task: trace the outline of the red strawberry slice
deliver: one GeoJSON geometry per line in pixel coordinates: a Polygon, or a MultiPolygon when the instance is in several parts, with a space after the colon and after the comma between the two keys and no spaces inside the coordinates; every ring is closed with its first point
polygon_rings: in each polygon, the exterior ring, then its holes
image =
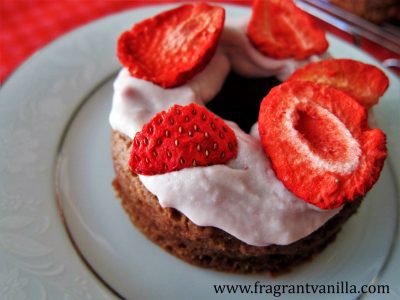
{"type": "Polygon", "coordinates": [[[130,30],[123,33],[118,40],[118,56],[121,63],[128,68],[132,76],[152,82],[166,88],[171,88],[183,84],[205,68],[215,52],[218,40],[222,30],[224,22],[225,13],[223,8],[202,3],[183,5],[177,8],[167,11],[138,23],[130,30]]]}
{"type": "Polygon", "coordinates": [[[362,105],[367,108],[370,108],[378,102],[380,95],[381,97],[389,86],[389,81],[386,75],[381,70],[374,66],[350,59],[329,59],[327,60],[311,63],[293,73],[288,80],[296,80],[316,82],[322,84],[326,84],[341,90],[354,98],[362,105]]]}
{"type": "Polygon", "coordinates": [[[250,40],[259,51],[265,55],[278,59],[293,58],[300,60],[308,57],[314,54],[320,54],[326,51],[328,44],[323,31],[314,26],[311,18],[304,12],[294,5],[292,0],[279,1],[273,0],[255,0],[253,6],[253,11],[251,19],[249,23],[247,34],[250,40]]]}
{"type": "Polygon", "coordinates": [[[262,102],[259,115],[259,132],[264,150],[269,157],[276,175],[290,191],[307,202],[324,209],[338,208],[345,203],[365,194],[378,179],[386,154],[386,140],[385,135],[380,129],[370,129],[367,124],[367,111],[351,97],[341,91],[331,87],[310,82],[290,81],[273,88],[262,102]]]}
{"type": "Polygon", "coordinates": [[[130,161],[130,167],[133,172],[139,174],[148,175],[161,174],[197,166],[205,166],[217,164],[223,164],[229,161],[236,156],[238,151],[237,138],[233,131],[223,120],[212,113],[205,108],[193,103],[186,106],[175,105],[166,112],[164,111],[155,115],[151,121],[145,125],[141,131],[136,134],[133,140],[130,161]]]}

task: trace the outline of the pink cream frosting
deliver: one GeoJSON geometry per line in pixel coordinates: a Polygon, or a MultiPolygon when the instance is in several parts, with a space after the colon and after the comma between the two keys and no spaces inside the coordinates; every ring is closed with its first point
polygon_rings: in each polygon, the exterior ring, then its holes
{"type": "MultiPolygon", "coordinates": [[[[275,176],[268,159],[261,146],[255,124],[250,134],[243,132],[234,122],[226,121],[237,135],[239,152],[237,157],[225,165],[217,165],[189,168],[160,175],[149,176],[139,175],[140,180],[149,191],[157,196],[159,202],[162,207],[173,207],[187,216],[191,221],[200,226],[211,226],[219,228],[248,244],[258,246],[266,246],[271,244],[286,245],[294,242],[312,233],[340,211],[340,209],[322,211],[316,207],[306,203],[287,190],[275,176]]],[[[171,89],[164,89],[152,83],[132,77],[126,69],[122,69],[114,84],[114,96],[109,120],[112,128],[132,138],[155,114],[176,104],[185,105],[193,102],[204,104],[213,99],[218,92],[231,69],[244,76],[253,77],[278,76],[282,81],[301,65],[317,58],[299,62],[291,59],[277,60],[261,55],[248,41],[245,31],[247,20],[240,19],[226,22],[216,53],[205,69],[184,85],[171,89]]]]}

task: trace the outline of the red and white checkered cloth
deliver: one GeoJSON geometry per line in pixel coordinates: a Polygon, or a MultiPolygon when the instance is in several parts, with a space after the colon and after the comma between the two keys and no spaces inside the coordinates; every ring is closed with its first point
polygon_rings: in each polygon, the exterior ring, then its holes
{"type": "MultiPolygon", "coordinates": [[[[132,1],[120,0],[29,0],[0,0],[0,82],[4,81],[6,77],[26,59],[37,50],[61,35],[77,27],[104,16],[127,9],[147,5],[162,4],[172,2],[180,2],[169,0],[138,0],[132,1]]],[[[240,0],[238,1],[224,1],[238,4],[250,5],[251,0],[240,0]]]]}
{"type": "MultiPolygon", "coordinates": [[[[3,82],[12,72],[16,68],[33,53],[53,40],[63,34],[77,27],[104,16],[127,9],[151,4],[152,5],[183,1],[181,0],[99,0],[0,0],[0,82],[3,82]]],[[[224,2],[242,5],[251,5],[252,0],[213,0],[213,2],[224,2]]],[[[341,37],[346,38],[340,31],[336,30],[328,25],[321,22],[321,26],[325,29],[333,32],[341,37]]],[[[374,51],[379,54],[377,57],[382,59],[382,50],[374,51]]],[[[351,36],[346,39],[351,40],[351,36]]]]}

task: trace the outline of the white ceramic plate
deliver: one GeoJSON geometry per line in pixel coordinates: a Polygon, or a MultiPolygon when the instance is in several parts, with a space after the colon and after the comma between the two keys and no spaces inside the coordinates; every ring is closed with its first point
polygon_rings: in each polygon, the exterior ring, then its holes
{"type": "MultiPolygon", "coordinates": [[[[400,294],[397,278],[399,278],[400,246],[397,232],[398,198],[396,188],[399,184],[400,159],[399,128],[400,107],[399,102],[400,82],[392,73],[386,72],[392,84],[374,112],[377,123],[388,135],[389,158],[379,181],[368,195],[358,214],[347,223],[335,242],[311,262],[303,265],[290,274],[273,279],[265,275],[234,275],[196,268],[180,261],[155,246],[134,229],[115,198],[111,185],[113,174],[110,151],[110,129],[108,123],[113,81],[119,65],[115,57],[115,43],[119,34],[133,23],[167,8],[162,6],[134,10],[100,20],[62,37],[35,55],[13,74],[1,89],[0,122],[0,299],[113,299],[116,293],[130,299],[217,299],[246,298],[246,295],[216,295],[212,284],[253,284],[257,281],[266,284],[336,283],[345,280],[358,285],[376,282],[391,285],[391,296],[400,294]],[[60,211],[63,213],[75,246],[68,236],[60,211]]],[[[349,45],[330,36],[330,52],[336,57],[348,57],[378,65],[376,61],[349,45]]],[[[226,5],[228,18],[250,14],[248,9],[226,5]]],[[[355,298],[359,295],[328,295],[334,299],[355,298]]],[[[253,294],[252,298],[273,298],[273,295],[253,294]]]]}

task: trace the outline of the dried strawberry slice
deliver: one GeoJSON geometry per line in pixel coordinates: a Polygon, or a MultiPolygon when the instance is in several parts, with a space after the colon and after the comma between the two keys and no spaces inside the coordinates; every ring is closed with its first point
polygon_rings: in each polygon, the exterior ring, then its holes
{"type": "Polygon", "coordinates": [[[314,26],[311,18],[294,4],[292,0],[281,1],[271,0],[255,0],[253,6],[253,12],[249,24],[247,33],[250,40],[260,52],[267,56],[279,59],[289,58],[293,58],[301,60],[315,54],[320,54],[326,51],[328,44],[323,31],[314,26]]]}
{"type": "Polygon", "coordinates": [[[132,76],[147,80],[166,88],[178,86],[183,84],[205,68],[215,52],[218,40],[224,24],[225,13],[223,8],[202,3],[183,5],[177,8],[167,11],[138,23],[130,30],[123,33],[118,40],[118,56],[121,63],[128,68],[132,76]]]}
{"type": "Polygon", "coordinates": [[[259,132],[264,150],[269,157],[276,175],[290,191],[307,202],[324,209],[331,209],[339,207],[343,204],[365,194],[378,179],[386,154],[386,140],[385,135],[380,129],[370,129],[367,124],[367,111],[351,97],[341,91],[331,87],[310,82],[290,81],[273,88],[263,100],[259,115],[259,132]]]}
{"type": "Polygon", "coordinates": [[[354,98],[362,105],[367,108],[370,108],[378,102],[380,95],[381,97],[389,86],[389,81],[386,75],[381,70],[374,66],[350,59],[329,59],[327,60],[311,63],[293,73],[288,80],[293,80],[310,81],[329,85],[345,92],[354,98]]]}
{"type": "Polygon", "coordinates": [[[221,119],[203,107],[193,103],[185,106],[175,105],[168,110],[155,115],[151,121],[145,125],[141,131],[136,134],[133,140],[130,160],[129,164],[132,171],[137,174],[149,175],[160,174],[180,170],[185,168],[218,164],[223,164],[229,161],[237,155],[238,150],[237,139],[235,134],[231,128],[221,119]]]}

